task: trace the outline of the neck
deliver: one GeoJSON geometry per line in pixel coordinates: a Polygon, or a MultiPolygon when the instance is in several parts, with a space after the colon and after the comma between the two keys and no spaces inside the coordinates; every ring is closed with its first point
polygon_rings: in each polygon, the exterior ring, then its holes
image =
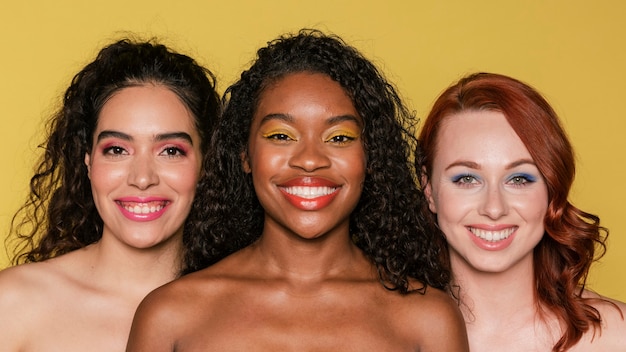
{"type": "Polygon", "coordinates": [[[537,308],[537,302],[534,288],[535,284],[533,269],[532,256],[528,256],[515,265],[501,272],[485,272],[477,270],[462,259],[457,257],[452,257],[451,262],[454,280],[454,285],[458,285],[462,311],[467,321],[477,324],[492,324],[496,326],[503,320],[510,320],[510,316],[523,317],[536,316],[537,308]]]}
{"type": "Polygon", "coordinates": [[[171,239],[171,243],[165,243],[154,248],[140,249],[128,247],[112,239],[108,236],[103,236],[102,240],[86,248],[89,258],[91,275],[104,285],[109,284],[113,287],[124,287],[130,293],[134,293],[140,296],[144,296],[155,288],[173,280],[177,277],[180,269],[182,243],[178,240],[171,239]]]}
{"type": "Polygon", "coordinates": [[[561,328],[557,319],[550,313],[541,309],[537,300],[535,289],[536,285],[533,269],[533,257],[529,256],[513,266],[500,272],[480,272],[458,257],[451,257],[451,262],[454,281],[453,285],[458,285],[459,289],[460,307],[465,319],[470,344],[474,350],[498,350],[527,351],[550,350],[560,336],[561,328]]]}
{"type": "Polygon", "coordinates": [[[260,238],[251,248],[257,255],[256,260],[268,275],[279,277],[292,281],[305,282],[317,282],[328,279],[358,275],[362,275],[365,267],[369,273],[372,266],[369,261],[358,247],[352,243],[347,228],[312,239],[303,238],[298,236],[290,236],[270,230],[266,228],[260,238]]]}

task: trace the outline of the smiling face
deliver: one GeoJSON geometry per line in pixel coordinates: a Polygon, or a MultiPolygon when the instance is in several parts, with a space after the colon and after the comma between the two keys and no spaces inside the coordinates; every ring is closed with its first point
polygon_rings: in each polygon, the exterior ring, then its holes
{"type": "Polygon", "coordinates": [[[363,122],[351,100],[339,84],[324,74],[296,73],[285,76],[265,89],[261,96],[251,124],[248,151],[243,163],[245,171],[251,173],[257,197],[265,211],[264,234],[268,231],[286,233],[304,238],[316,238],[334,231],[348,235],[350,214],[357,204],[360,197],[365,176],[366,161],[362,138],[363,122]]]}
{"type": "Polygon", "coordinates": [[[436,213],[440,229],[445,233],[449,246],[453,269],[459,266],[467,266],[474,270],[485,272],[503,272],[517,265],[532,265],[533,249],[544,235],[544,219],[548,204],[547,187],[527,149],[501,113],[492,111],[469,111],[446,117],[439,132],[431,177],[425,189],[431,211],[436,213]]]}
{"type": "Polygon", "coordinates": [[[184,222],[190,210],[200,172],[201,159],[200,138],[196,130],[193,117],[178,97],[170,90],[162,86],[148,85],[125,88],[114,94],[102,108],[94,134],[91,154],[86,154],[85,161],[88,167],[94,201],[97,209],[104,222],[103,241],[114,239],[130,247],[139,248],[151,248],[172,238],[181,240],[184,222]]]}

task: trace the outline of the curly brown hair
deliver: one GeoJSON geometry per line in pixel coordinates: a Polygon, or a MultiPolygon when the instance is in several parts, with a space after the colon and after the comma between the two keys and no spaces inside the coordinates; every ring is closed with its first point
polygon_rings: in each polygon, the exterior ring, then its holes
{"type": "MultiPolygon", "coordinates": [[[[30,182],[30,194],[24,205],[14,215],[11,225],[11,235],[6,241],[16,248],[12,264],[42,261],[81,248],[98,241],[102,235],[103,222],[95,207],[84,158],[91,150],[93,135],[102,107],[114,93],[124,88],[146,84],[157,84],[165,86],[177,95],[193,115],[196,128],[201,138],[201,151],[206,154],[211,131],[220,112],[220,99],[215,90],[215,77],[209,70],[201,66],[188,56],[174,52],[163,45],[150,41],[133,41],[129,39],[122,39],[103,48],[94,60],[77,73],[65,93],[61,107],[48,121],[46,142],[39,147],[44,149],[30,182]]],[[[194,228],[192,223],[185,224],[185,237],[200,235],[194,228]]]]}

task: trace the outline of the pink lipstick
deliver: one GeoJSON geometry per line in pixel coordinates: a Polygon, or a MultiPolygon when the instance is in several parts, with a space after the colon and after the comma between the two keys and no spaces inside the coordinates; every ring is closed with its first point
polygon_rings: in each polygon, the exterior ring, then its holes
{"type": "Polygon", "coordinates": [[[507,248],[512,242],[516,234],[518,227],[514,225],[491,225],[478,224],[466,226],[466,227],[473,242],[480,248],[491,251],[498,251],[507,248]]]}
{"type": "Polygon", "coordinates": [[[124,197],[115,201],[124,216],[130,220],[142,222],[155,220],[162,216],[165,212],[170,202],[169,200],[163,198],[153,197],[124,197]]]}

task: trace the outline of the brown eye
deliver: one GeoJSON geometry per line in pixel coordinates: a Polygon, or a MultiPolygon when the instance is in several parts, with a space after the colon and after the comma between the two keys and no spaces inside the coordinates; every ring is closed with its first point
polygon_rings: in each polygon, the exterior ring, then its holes
{"type": "Polygon", "coordinates": [[[292,139],[288,136],[288,135],[280,133],[275,133],[277,134],[273,134],[266,137],[269,139],[280,140],[282,141],[283,139],[284,141],[292,139]]]}
{"type": "Polygon", "coordinates": [[[173,147],[168,147],[163,150],[161,154],[162,155],[173,157],[178,156],[184,156],[186,155],[185,151],[180,148],[172,146],[173,147]]]}
{"type": "Polygon", "coordinates": [[[117,146],[110,146],[112,147],[108,147],[103,150],[103,154],[121,155],[125,153],[125,149],[121,147],[117,146]]]}
{"type": "Polygon", "coordinates": [[[328,141],[335,143],[339,143],[341,144],[349,142],[354,140],[354,138],[349,136],[343,135],[336,135],[338,136],[334,136],[328,141]]]}

